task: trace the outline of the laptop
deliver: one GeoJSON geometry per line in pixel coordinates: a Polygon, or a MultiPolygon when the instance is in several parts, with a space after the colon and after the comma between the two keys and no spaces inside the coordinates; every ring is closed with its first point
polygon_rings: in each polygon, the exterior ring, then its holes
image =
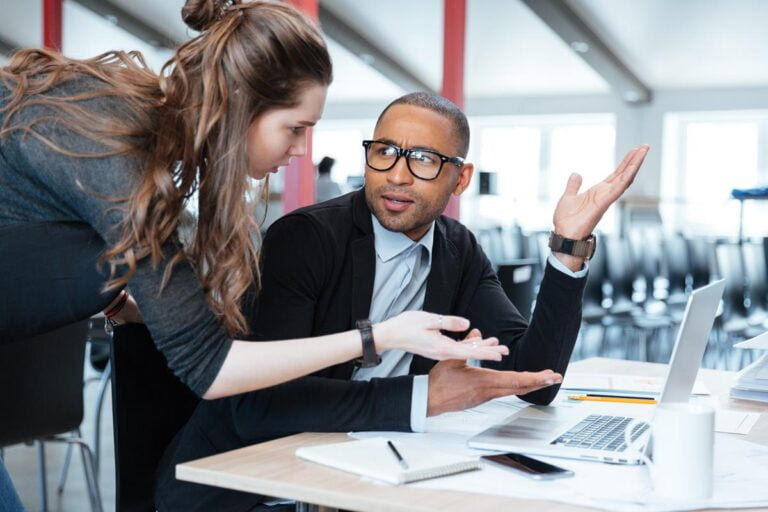
{"type": "MultiPolygon", "coordinates": [[[[624,429],[634,419],[644,420],[633,429],[632,438],[635,447],[643,452],[648,424],[656,407],[648,405],[606,404],[597,402],[583,402],[574,407],[550,406],[528,406],[499,424],[471,437],[468,443],[470,447],[576,459],[582,459],[621,464],[641,464],[641,457],[637,449],[628,450],[624,441],[624,429]]],[[[672,354],[664,386],[659,403],[688,402],[725,286],[725,280],[720,280],[693,291],[689,298],[672,354]]]]}

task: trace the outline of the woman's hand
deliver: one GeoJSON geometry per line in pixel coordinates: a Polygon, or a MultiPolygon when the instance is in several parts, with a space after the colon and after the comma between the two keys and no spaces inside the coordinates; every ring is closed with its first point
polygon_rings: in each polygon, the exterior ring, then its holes
{"type": "Polygon", "coordinates": [[[373,333],[377,352],[395,349],[402,350],[437,360],[455,359],[462,360],[474,359],[500,361],[504,355],[508,355],[509,348],[500,344],[497,338],[472,337],[459,342],[441,334],[440,330],[457,332],[466,331],[470,326],[469,320],[455,316],[447,316],[419,311],[408,311],[373,326],[373,333]]]}

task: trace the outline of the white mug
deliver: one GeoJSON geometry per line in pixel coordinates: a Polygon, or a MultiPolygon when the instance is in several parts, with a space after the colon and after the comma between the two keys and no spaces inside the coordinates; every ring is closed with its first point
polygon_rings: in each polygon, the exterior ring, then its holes
{"type": "MultiPolygon", "coordinates": [[[[642,452],[641,457],[649,468],[654,487],[655,495],[661,498],[673,500],[703,500],[711,497],[713,488],[714,420],[714,409],[703,405],[690,403],[665,403],[657,407],[649,429],[652,443],[652,461],[642,452]]],[[[625,440],[629,449],[633,449],[628,435],[640,421],[636,420],[629,424],[625,432],[625,440]]]]}

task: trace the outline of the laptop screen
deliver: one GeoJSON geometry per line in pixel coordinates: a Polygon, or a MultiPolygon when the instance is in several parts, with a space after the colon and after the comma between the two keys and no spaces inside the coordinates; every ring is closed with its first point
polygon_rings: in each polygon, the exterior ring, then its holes
{"type": "Polygon", "coordinates": [[[716,316],[725,287],[725,280],[721,279],[693,291],[689,297],[684,316],[680,327],[671,358],[664,388],[659,403],[672,402],[687,402],[691,394],[707,343],[708,338],[716,316]]]}

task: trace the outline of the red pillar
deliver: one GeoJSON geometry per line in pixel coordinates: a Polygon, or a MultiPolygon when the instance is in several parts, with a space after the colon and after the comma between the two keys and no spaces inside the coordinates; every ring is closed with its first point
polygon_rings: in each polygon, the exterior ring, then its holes
{"type": "Polygon", "coordinates": [[[48,49],[59,51],[62,49],[62,24],[63,0],[42,0],[43,22],[43,46],[48,49]]]}
{"type": "MultiPolygon", "coordinates": [[[[312,159],[312,130],[308,128],[306,154],[300,158],[293,159],[292,163],[283,170],[284,186],[282,201],[283,205],[283,212],[287,213],[303,206],[315,203],[315,171],[312,159]]],[[[290,3],[302,11],[314,20],[318,20],[319,0],[289,0],[290,3]]]]}
{"type": "MultiPolygon", "coordinates": [[[[464,105],[464,65],[466,18],[466,0],[444,0],[444,40],[443,63],[443,76],[441,94],[463,109],[464,105]]],[[[460,209],[459,197],[452,196],[445,210],[444,214],[458,220],[460,209]]]]}

